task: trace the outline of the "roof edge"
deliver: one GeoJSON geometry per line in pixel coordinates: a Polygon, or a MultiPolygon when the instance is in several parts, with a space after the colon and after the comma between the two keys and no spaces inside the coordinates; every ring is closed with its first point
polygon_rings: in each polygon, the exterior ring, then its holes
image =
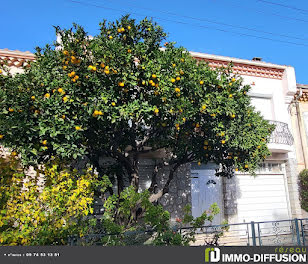
{"type": "Polygon", "coordinates": [[[202,58],[207,59],[218,60],[228,62],[232,62],[242,64],[258,66],[271,68],[282,69],[284,70],[289,67],[293,67],[291,66],[281,65],[264,62],[260,62],[243,59],[242,59],[231,57],[216,55],[203,53],[190,51],[188,52],[194,57],[202,58]]]}

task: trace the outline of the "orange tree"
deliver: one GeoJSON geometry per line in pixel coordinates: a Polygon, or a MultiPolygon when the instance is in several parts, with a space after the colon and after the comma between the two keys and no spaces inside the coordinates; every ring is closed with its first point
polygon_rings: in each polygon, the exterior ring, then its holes
{"type": "Polygon", "coordinates": [[[152,194],[149,200],[154,201],[166,193],[178,167],[186,163],[194,161],[205,164],[211,161],[221,166],[216,175],[230,177],[234,170],[253,172],[261,161],[268,155],[267,140],[273,128],[250,104],[250,99],[247,93],[251,87],[243,84],[242,79],[232,73],[232,67],[217,69],[211,69],[206,62],[197,61],[183,48],[177,47],[172,43],[165,43],[165,48],[160,47],[166,35],[160,26],[146,19],[138,22],[126,16],[113,23],[100,23],[100,33],[93,37],[88,36],[82,27],[76,25],[67,31],[56,27],[56,32],[61,38],[61,43],[55,43],[55,47],[48,45],[44,49],[37,48],[35,61],[21,74],[11,76],[3,64],[0,80],[0,133],[1,143],[19,153],[24,163],[29,164],[45,162],[54,156],[68,160],[75,160],[86,156],[95,168],[100,172],[99,157],[108,157],[114,159],[124,172],[117,175],[119,190],[123,190],[123,177],[127,177],[136,191],[139,186],[138,161],[144,152],[165,150],[163,162],[158,164],[153,175],[150,190],[152,194]],[[156,172],[168,164],[170,169],[168,179],[161,190],[153,191],[157,185],[156,172]]]}

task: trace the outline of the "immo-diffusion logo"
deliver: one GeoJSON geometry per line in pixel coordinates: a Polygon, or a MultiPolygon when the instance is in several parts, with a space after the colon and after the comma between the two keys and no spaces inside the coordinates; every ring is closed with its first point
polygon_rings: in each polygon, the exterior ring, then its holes
{"type": "Polygon", "coordinates": [[[220,249],[218,248],[206,248],[205,251],[205,262],[219,262],[220,260],[220,249]]]}
{"type": "Polygon", "coordinates": [[[307,263],[307,257],[305,248],[297,247],[276,248],[274,252],[272,252],[273,249],[269,247],[268,249],[268,253],[256,253],[256,249],[250,252],[244,253],[221,253],[220,249],[215,247],[209,247],[205,249],[205,262],[210,263],[215,263],[219,262],[226,263],[234,262],[241,263],[246,263],[250,262],[257,263],[281,263],[279,262],[286,263],[296,263],[298,262],[307,263]]]}

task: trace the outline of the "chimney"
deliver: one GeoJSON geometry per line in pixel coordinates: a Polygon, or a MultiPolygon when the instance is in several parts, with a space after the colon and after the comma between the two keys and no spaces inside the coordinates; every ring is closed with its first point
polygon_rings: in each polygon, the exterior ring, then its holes
{"type": "Polygon", "coordinates": [[[260,57],[255,57],[251,60],[254,61],[262,61],[262,58],[260,57]]]}

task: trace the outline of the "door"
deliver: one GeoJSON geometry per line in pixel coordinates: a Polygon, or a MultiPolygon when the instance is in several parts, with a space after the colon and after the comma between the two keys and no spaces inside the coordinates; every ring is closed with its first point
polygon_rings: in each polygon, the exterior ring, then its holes
{"type": "MultiPolygon", "coordinates": [[[[222,205],[222,182],[220,177],[215,177],[215,171],[214,167],[204,166],[205,168],[200,169],[196,168],[197,169],[192,169],[191,174],[192,179],[191,180],[191,185],[192,207],[192,216],[196,217],[200,216],[203,212],[208,210],[213,203],[217,203],[221,211],[223,210],[222,205]]],[[[214,217],[212,224],[215,225],[221,224],[222,218],[222,212],[214,217]]]]}

